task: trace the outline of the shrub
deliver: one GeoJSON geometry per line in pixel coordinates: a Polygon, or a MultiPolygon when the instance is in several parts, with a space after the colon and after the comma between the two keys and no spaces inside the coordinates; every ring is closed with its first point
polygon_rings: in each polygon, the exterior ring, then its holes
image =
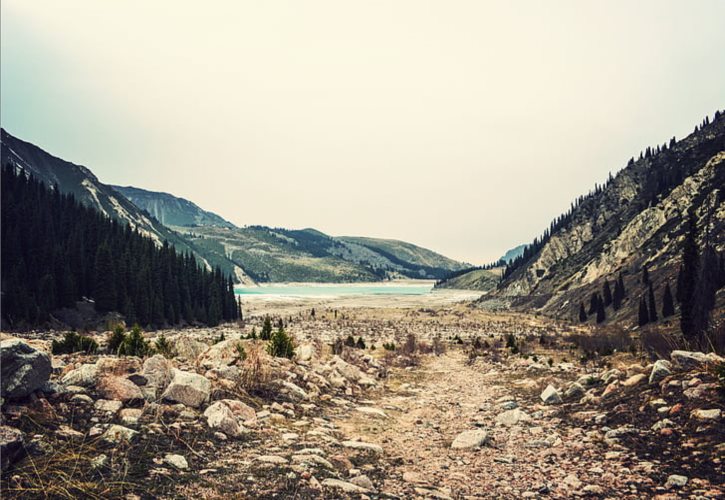
{"type": "Polygon", "coordinates": [[[80,335],[77,333],[72,331],[70,332],[66,332],[62,341],[53,340],[51,344],[51,349],[53,354],[66,354],[76,352],[95,353],[98,348],[97,342],[93,339],[87,336],[80,335]]]}
{"type": "Polygon", "coordinates": [[[270,340],[272,336],[272,324],[270,316],[266,316],[264,320],[263,326],[261,330],[260,337],[263,340],[270,340]]]}
{"type": "Polygon", "coordinates": [[[365,349],[366,347],[366,345],[362,337],[359,337],[356,343],[356,348],[361,349],[365,349]]]}
{"type": "Polygon", "coordinates": [[[245,350],[244,346],[241,342],[237,342],[236,349],[239,356],[239,361],[244,362],[247,358],[247,354],[245,350]]]}
{"type": "Polygon", "coordinates": [[[391,343],[385,343],[383,344],[383,348],[388,351],[395,351],[396,349],[394,342],[389,342],[391,343]]]}
{"type": "Polygon", "coordinates": [[[126,336],[123,325],[117,324],[113,329],[108,341],[108,352],[111,353],[118,354],[119,349],[125,340],[126,336]]]}
{"type": "Polygon", "coordinates": [[[174,348],[167,338],[162,334],[155,342],[155,350],[166,358],[170,359],[176,357],[176,352],[174,348]]]}
{"type": "Polygon", "coordinates": [[[126,337],[119,350],[119,354],[123,355],[143,357],[150,353],[151,348],[148,341],[146,341],[138,325],[134,325],[131,332],[126,337]]]}
{"type": "Polygon", "coordinates": [[[271,372],[264,362],[260,343],[252,343],[248,348],[248,352],[245,352],[246,356],[241,365],[240,370],[240,384],[242,388],[249,393],[258,392],[267,387],[272,377],[271,372]]]}
{"type": "Polygon", "coordinates": [[[409,333],[406,338],[406,340],[401,347],[400,352],[403,355],[413,355],[417,351],[418,345],[417,337],[413,333],[409,333]]]}
{"type": "Polygon", "coordinates": [[[349,336],[345,339],[344,344],[347,347],[355,347],[356,343],[354,337],[351,335],[347,335],[349,336]]]}
{"type": "Polygon", "coordinates": [[[292,358],[294,355],[294,347],[292,339],[285,331],[283,328],[279,328],[276,332],[273,333],[268,343],[267,350],[270,355],[276,357],[292,358]]]}
{"type": "Polygon", "coordinates": [[[512,354],[517,354],[521,351],[520,350],[519,346],[515,337],[513,334],[510,333],[506,335],[506,348],[509,348],[512,354]]]}

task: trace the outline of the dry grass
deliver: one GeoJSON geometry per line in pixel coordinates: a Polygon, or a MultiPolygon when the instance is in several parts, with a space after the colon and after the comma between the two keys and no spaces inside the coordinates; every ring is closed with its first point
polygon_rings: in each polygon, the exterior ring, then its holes
{"type": "Polygon", "coordinates": [[[243,390],[249,393],[256,393],[263,392],[268,389],[273,379],[273,374],[271,369],[265,359],[265,355],[262,344],[257,342],[250,343],[246,351],[246,359],[240,364],[240,385],[243,390]]]}

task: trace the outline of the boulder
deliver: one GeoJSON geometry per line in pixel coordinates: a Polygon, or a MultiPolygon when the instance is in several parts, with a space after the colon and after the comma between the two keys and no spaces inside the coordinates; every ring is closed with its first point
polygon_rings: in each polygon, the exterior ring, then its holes
{"type": "Polygon", "coordinates": [[[4,425],[0,425],[0,470],[4,472],[7,468],[23,456],[25,451],[24,442],[24,436],[22,432],[16,428],[4,425]]]}
{"type": "Polygon", "coordinates": [[[557,389],[550,384],[546,388],[541,394],[540,397],[545,404],[549,405],[558,404],[562,403],[562,399],[557,389]]]}
{"type": "Polygon", "coordinates": [[[160,354],[157,354],[145,360],[142,373],[147,382],[145,387],[156,397],[165,390],[171,380],[173,367],[170,361],[160,354]]]}
{"type": "Polygon", "coordinates": [[[315,354],[316,350],[313,344],[309,343],[305,343],[295,348],[295,356],[298,361],[310,361],[315,354]]]}
{"type": "Polygon", "coordinates": [[[210,347],[207,344],[187,337],[181,337],[183,338],[176,339],[174,343],[174,348],[177,354],[177,358],[192,362],[197,360],[198,357],[210,347]]]}
{"type": "Polygon", "coordinates": [[[162,399],[166,401],[177,402],[196,409],[209,400],[211,385],[209,380],[202,376],[194,373],[173,369],[171,381],[162,395],[162,399]]]}
{"type": "Polygon", "coordinates": [[[532,419],[529,415],[520,409],[519,408],[505,411],[496,417],[496,421],[504,426],[509,427],[520,424],[521,423],[528,422],[532,419]]]}
{"type": "Polygon", "coordinates": [[[688,351],[676,350],[671,353],[670,358],[673,364],[677,367],[687,370],[697,369],[709,364],[719,363],[724,359],[713,353],[707,354],[700,352],[694,352],[688,351]]]}
{"type": "Polygon", "coordinates": [[[578,400],[582,398],[586,392],[585,388],[577,382],[572,382],[566,390],[564,394],[564,398],[571,400],[578,400]]]}
{"type": "Polygon", "coordinates": [[[671,374],[671,365],[669,361],[663,360],[659,360],[654,363],[649,378],[649,383],[654,384],[658,382],[671,374]]]}
{"type": "Polygon", "coordinates": [[[140,388],[129,379],[124,377],[109,375],[101,378],[97,385],[97,391],[105,399],[120,401],[127,403],[137,401],[143,401],[144,397],[140,388]]]}
{"type": "Polygon", "coordinates": [[[490,438],[487,431],[480,429],[470,430],[460,433],[454,440],[451,445],[451,449],[472,449],[479,448],[489,442],[490,438]]]}
{"type": "Polygon", "coordinates": [[[208,425],[211,429],[220,431],[228,436],[237,437],[243,434],[244,429],[239,423],[237,418],[229,407],[221,401],[218,401],[209,406],[204,413],[208,425]]]}
{"type": "Polygon", "coordinates": [[[10,339],[0,342],[0,398],[22,398],[41,388],[49,379],[52,369],[50,357],[46,353],[36,349],[19,339],[10,339]]]}
{"type": "Polygon", "coordinates": [[[238,339],[229,339],[217,343],[211,346],[198,356],[197,360],[200,366],[207,369],[215,368],[219,368],[233,364],[240,359],[240,353],[238,349],[239,344],[243,345],[242,341],[238,339]]]}
{"type": "Polygon", "coordinates": [[[98,375],[98,367],[94,364],[83,364],[75,369],[68,372],[62,377],[61,381],[64,385],[69,386],[91,387],[96,385],[98,375]]]}

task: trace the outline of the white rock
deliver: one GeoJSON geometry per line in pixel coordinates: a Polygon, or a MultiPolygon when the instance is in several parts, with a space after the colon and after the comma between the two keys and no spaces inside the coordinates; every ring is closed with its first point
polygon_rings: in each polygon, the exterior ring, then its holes
{"type": "Polygon", "coordinates": [[[670,475],[665,483],[665,487],[669,489],[682,487],[686,485],[688,481],[688,477],[681,475],[670,475]]]}
{"type": "Polygon", "coordinates": [[[370,451],[379,454],[383,454],[383,449],[380,445],[358,441],[343,441],[341,446],[348,448],[358,450],[370,451]]]}
{"type": "Polygon", "coordinates": [[[163,462],[181,470],[185,470],[189,468],[188,462],[184,456],[176,454],[168,454],[164,456],[163,462]]]}
{"type": "Polygon", "coordinates": [[[205,410],[204,415],[207,420],[207,424],[211,429],[220,431],[229,436],[234,437],[238,437],[243,434],[244,429],[231,409],[221,401],[217,401],[211,405],[205,410]]]}
{"type": "Polygon", "coordinates": [[[563,401],[557,389],[550,384],[546,388],[541,394],[540,397],[545,404],[550,405],[555,404],[559,404],[563,401]]]}
{"type": "Polygon", "coordinates": [[[456,449],[464,449],[479,448],[489,442],[489,436],[486,430],[480,429],[470,430],[462,432],[455,438],[451,445],[451,448],[456,449]]]}
{"type": "Polygon", "coordinates": [[[187,406],[197,408],[209,400],[211,385],[208,379],[195,373],[181,371],[173,368],[172,379],[162,396],[163,400],[181,403],[187,406]]]}
{"type": "Polygon", "coordinates": [[[500,414],[496,417],[496,421],[504,426],[508,427],[516,425],[520,423],[528,422],[532,419],[529,415],[520,409],[516,408],[511,410],[506,411],[500,414]]]}

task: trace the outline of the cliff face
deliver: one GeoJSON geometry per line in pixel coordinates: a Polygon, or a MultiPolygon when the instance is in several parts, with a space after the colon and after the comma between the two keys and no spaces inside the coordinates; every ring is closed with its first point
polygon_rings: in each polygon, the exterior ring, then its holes
{"type": "Polygon", "coordinates": [[[670,278],[678,265],[689,206],[695,207],[701,229],[709,228],[708,234],[718,250],[722,250],[724,245],[725,210],[723,206],[725,179],[725,118],[719,113],[714,121],[706,124],[686,138],[649,152],[636,161],[632,161],[603,187],[586,197],[573,210],[566,223],[552,231],[545,243],[524,262],[520,263],[501,285],[498,294],[510,296],[528,296],[522,302],[536,303],[542,311],[562,316],[571,316],[573,309],[606,279],[614,280],[621,273],[626,277],[638,273],[645,264],[656,282],[670,278]]]}

